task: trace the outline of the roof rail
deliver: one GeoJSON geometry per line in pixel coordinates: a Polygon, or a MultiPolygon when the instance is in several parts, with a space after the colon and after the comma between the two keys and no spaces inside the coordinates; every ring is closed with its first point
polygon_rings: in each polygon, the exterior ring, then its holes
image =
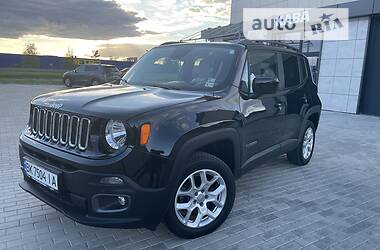
{"type": "Polygon", "coordinates": [[[290,49],[299,52],[300,50],[294,47],[287,44],[281,42],[271,41],[267,41],[251,40],[245,39],[237,42],[240,44],[245,45],[261,45],[274,46],[276,47],[290,49]]]}
{"type": "Polygon", "coordinates": [[[159,45],[160,46],[168,45],[175,44],[179,44],[184,42],[180,41],[172,41],[170,42],[165,42],[159,45]]]}

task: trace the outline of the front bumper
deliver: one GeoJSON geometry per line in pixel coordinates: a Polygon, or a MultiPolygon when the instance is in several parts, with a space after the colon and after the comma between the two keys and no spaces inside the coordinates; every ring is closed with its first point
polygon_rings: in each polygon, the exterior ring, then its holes
{"type": "MultiPolygon", "coordinates": [[[[126,228],[134,228],[145,227],[153,230],[161,221],[166,211],[170,195],[166,188],[148,188],[142,187],[121,172],[113,173],[92,172],[87,170],[67,168],[65,166],[70,159],[66,156],[62,159],[63,155],[52,154],[37,148],[32,145],[25,142],[26,138],[22,138],[19,149],[21,162],[26,159],[42,168],[54,173],[58,174],[58,191],[51,190],[41,185],[27,176],[23,168],[24,179],[20,184],[21,188],[64,214],[68,217],[82,224],[101,227],[126,228]],[[127,203],[122,209],[112,210],[99,209],[99,197],[117,197],[122,196],[127,198],[127,203]],[[104,177],[111,177],[115,176],[120,178],[125,182],[122,184],[104,184],[99,181],[104,177]],[[34,154],[30,152],[39,152],[34,154]]],[[[102,160],[102,164],[107,168],[106,161],[102,160]]]]}

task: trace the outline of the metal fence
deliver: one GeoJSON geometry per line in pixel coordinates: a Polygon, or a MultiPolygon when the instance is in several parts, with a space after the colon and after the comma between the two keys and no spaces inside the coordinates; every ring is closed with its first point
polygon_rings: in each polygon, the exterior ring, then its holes
{"type": "MultiPolygon", "coordinates": [[[[74,58],[69,58],[53,56],[31,56],[16,54],[12,54],[0,53],[0,68],[16,68],[20,67],[25,68],[53,69],[68,69],[73,68],[76,64],[87,63],[94,63],[94,59],[74,58]]],[[[132,66],[134,62],[128,61],[102,60],[95,60],[95,63],[111,64],[115,66],[120,69],[128,68],[132,66]]]]}

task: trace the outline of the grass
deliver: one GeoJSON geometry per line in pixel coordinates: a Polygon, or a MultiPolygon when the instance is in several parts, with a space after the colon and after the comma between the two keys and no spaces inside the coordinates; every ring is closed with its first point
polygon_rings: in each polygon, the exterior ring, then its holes
{"type": "Polygon", "coordinates": [[[62,84],[62,76],[65,70],[51,70],[39,69],[17,68],[0,68],[0,83],[6,83],[29,84],[62,84]]]}

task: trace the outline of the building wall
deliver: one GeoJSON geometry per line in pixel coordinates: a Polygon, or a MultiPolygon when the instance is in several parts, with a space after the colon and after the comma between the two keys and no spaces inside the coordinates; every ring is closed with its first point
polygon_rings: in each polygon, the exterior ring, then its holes
{"type": "Polygon", "coordinates": [[[323,104],[323,109],[337,111],[353,113],[357,113],[358,99],[362,78],[367,41],[369,22],[369,17],[363,17],[361,18],[355,18],[350,20],[350,39],[347,41],[325,41],[323,44],[320,68],[319,81],[319,94],[323,104]]]}

